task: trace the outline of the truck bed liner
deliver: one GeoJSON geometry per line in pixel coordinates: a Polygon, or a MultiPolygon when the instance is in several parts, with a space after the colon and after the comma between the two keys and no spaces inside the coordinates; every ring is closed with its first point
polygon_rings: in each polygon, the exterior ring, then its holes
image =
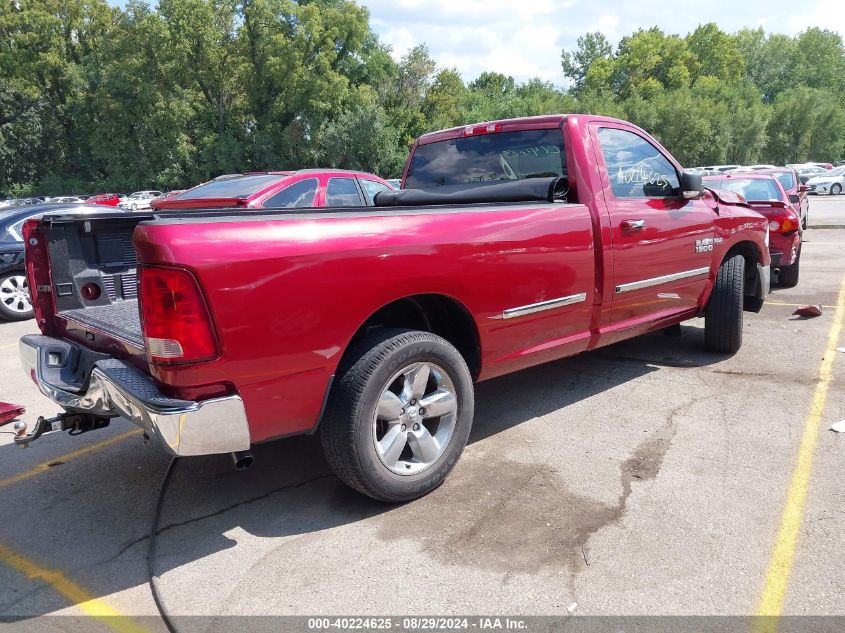
{"type": "Polygon", "coordinates": [[[101,331],[140,347],[144,345],[138,307],[138,300],[131,300],[119,301],[110,305],[94,306],[81,309],[66,310],[59,313],[65,318],[101,331]]]}

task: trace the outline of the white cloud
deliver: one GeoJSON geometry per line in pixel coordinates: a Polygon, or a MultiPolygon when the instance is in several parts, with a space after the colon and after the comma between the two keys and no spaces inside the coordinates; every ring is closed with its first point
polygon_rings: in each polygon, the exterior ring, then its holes
{"type": "Polygon", "coordinates": [[[658,0],[498,0],[357,0],[370,9],[372,26],[398,59],[416,44],[426,43],[440,66],[458,68],[465,80],[470,81],[486,70],[509,74],[521,81],[536,77],[562,85],[564,81],[560,66],[561,48],[573,49],[579,35],[592,31],[602,31],[612,43],[641,27],[648,28],[655,25],[667,32],[685,34],[695,29],[698,24],[714,21],[730,33],[744,27],[762,26],[770,31],[794,34],[810,26],[819,26],[845,33],[845,2],[841,0],[809,0],[799,5],[792,0],[710,0],[705,6],[694,11],[658,0]]]}

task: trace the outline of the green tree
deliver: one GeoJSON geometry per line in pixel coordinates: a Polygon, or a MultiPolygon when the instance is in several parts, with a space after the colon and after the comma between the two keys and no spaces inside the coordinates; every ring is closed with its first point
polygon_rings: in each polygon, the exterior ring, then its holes
{"type": "Polygon", "coordinates": [[[578,38],[576,43],[577,47],[574,51],[563,50],[561,56],[561,64],[564,76],[573,82],[573,90],[577,93],[584,89],[587,75],[594,63],[600,60],[610,60],[612,53],[612,47],[606,37],[601,32],[591,32],[583,35],[578,38]]]}

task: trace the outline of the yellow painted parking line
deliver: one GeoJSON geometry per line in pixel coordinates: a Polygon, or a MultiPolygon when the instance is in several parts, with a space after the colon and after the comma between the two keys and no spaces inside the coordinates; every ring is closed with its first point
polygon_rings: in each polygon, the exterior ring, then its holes
{"type": "MultiPolygon", "coordinates": [[[[764,305],[775,305],[793,307],[803,307],[809,305],[813,304],[783,303],[785,302],[770,301],[766,300],[764,305]]],[[[836,306],[828,305],[823,305],[819,304],[822,308],[831,309],[837,308],[836,306]]]]}
{"type": "Polygon", "coordinates": [[[0,489],[4,488],[10,485],[20,482],[47,471],[52,468],[49,464],[57,462],[67,462],[86,455],[141,433],[141,429],[133,429],[129,431],[112,437],[102,441],[91,444],[72,452],[53,458],[46,462],[41,463],[27,470],[7,478],[0,480],[0,489]]]}
{"type": "Polygon", "coordinates": [[[47,584],[58,593],[75,605],[87,615],[95,618],[110,629],[118,633],[148,633],[149,630],[119,612],[104,601],[96,598],[87,590],[69,579],[59,571],[45,567],[0,543],[0,561],[31,579],[41,581],[47,584]]]}
{"type": "MultiPolygon", "coordinates": [[[[845,277],[840,287],[836,309],[827,340],[827,345],[818,374],[818,380],[804,427],[796,461],[792,474],[778,531],[772,552],[770,563],[757,610],[757,616],[781,616],[802,519],[812,471],[813,456],[817,444],[828,393],[832,380],[836,349],[845,317],[845,277]]],[[[773,630],[769,625],[777,626],[769,621],[761,630],[773,630]]]]}

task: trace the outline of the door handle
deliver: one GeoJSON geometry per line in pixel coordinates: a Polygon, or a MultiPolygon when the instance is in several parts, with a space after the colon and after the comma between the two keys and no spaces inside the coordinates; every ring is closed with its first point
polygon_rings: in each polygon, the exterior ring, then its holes
{"type": "Polygon", "coordinates": [[[634,232],[643,230],[646,226],[646,221],[642,219],[634,219],[630,220],[624,220],[620,223],[620,227],[623,232],[634,232]]]}

